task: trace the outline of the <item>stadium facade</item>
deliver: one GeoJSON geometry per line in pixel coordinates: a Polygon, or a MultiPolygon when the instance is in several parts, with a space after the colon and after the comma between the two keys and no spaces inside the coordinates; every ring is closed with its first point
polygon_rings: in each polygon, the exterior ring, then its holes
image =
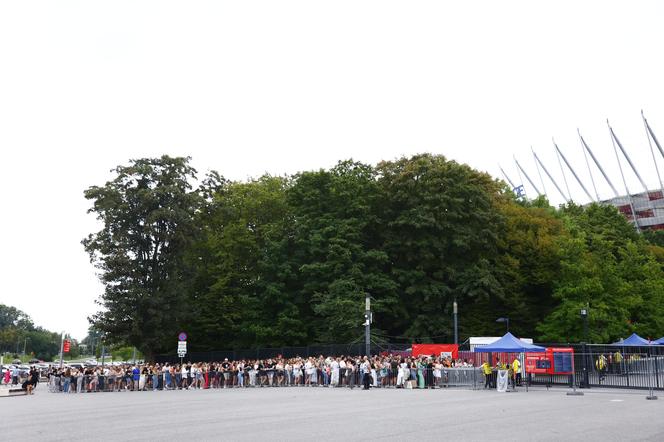
{"type": "Polygon", "coordinates": [[[655,190],[637,194],[620,196],[605,200],[600,201],[600,203],[612,205],[616,207],[626,218],[635,223],[638,228],[642,230],[664,230],[664,195],[662,190],[655,190]]]}

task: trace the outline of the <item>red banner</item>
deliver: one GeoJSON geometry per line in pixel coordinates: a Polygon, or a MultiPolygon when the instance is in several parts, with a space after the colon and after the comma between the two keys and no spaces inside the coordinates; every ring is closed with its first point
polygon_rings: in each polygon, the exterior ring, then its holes
{"type": "Polygon", "coordinates": [[[68,353],[70,350],[70,340],[64,340],[63,347],[63,351],[64,353],[68,353]]]}
{"type": "Polygon", "coordinates": [[[432,355],[438,357],[443,353],[450,353],[453,359],[458,359],[458,345],[452,344],[412,344],[412,356],[416,357],[422,355],[432,355]]]}

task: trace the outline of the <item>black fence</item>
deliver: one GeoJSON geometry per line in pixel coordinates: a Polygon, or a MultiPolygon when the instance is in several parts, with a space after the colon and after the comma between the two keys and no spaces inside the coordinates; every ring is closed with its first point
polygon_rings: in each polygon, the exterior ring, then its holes
{"type": "Polygon", "coordinates": [[[651,389],[664,390],[664,346],[630,346],[587,344],[540,344],[549,347],[574,347],[574,358],[575,374],[574,378],[570,375],[531,375],[531,383],[545,385],[572,385],[573,378],[579,388],[605,387],[612,388],[651,389]]]}
{"type": "MultiPolygon", "coordinates": [[[[627,346],[592,344],[546,343],[540,345],[547,347],[570,347],[574,349],[574,359],[575,375],[528,375],[527,380],[531,385],[564,386],[571,386],[574,381],[579,388],[605,387],[612,388],[649,389],[664,390],[664,346],[627,346]]],[[[364,344],[321,344],[298,347],[263,348],[239,350],[196,352],[187,354],[181,361],[187,362],[206,362],[221,361],[225,358],[232,360],[252,360],[273,358],[280,356],[284,358],[338,355],[356,356],[365,354],[364,344]]],[[[495,354],[470,352],[464,346],[460,346],[459,358],[478,368],[485,360],[493,364],[497,355],[504,362],[519,358],[519,354],[507,353],[495,354]]],[[[372,344],[372,354],[402,353],[410,348],[411,344],[372,344]]],[[[155,363],[177,363],[181,360],[176,353],[156,356],[155,363]]]]}

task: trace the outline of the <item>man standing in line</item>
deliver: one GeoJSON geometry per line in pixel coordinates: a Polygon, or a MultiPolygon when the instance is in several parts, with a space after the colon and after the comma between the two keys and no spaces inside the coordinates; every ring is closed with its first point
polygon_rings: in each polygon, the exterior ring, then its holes
{"type": "Polygon", "coordinates": [[[132,381],[133,379],[132,386],[132,390],[134,391],[138,391],[141,389],[139,388],[140,372],[138,366],[134,365],[132,369],[132,381]]]}
{"type": "Polygon", "coordinates": [[[352,389],[354,388],[355,384],[355,371],[356,369],[355,364],[352,358],[348,358],[347,362],[346,363],[346,369],[347,385],[352,389]]]}
{"type": "Polygon", "coordinates": [[[228,361],[228,358],[225,358],[223,363],[222,364],[222,373],[224,381],[224,388],[229,388],[230,372],[231,365],[228,361]]]}
{"type": "Polygon", "coordinates": [[[342,357],[339,361],[339,385],[344,385],[346,382],[345,378],[346,374],[346,363],[343,356],[342,357]]]}
{"type": "Polygon", "coordinates": [[[332,360],[330,365],[331,369],[331,380],[330,387],[334,387],[338,386],[339,382],[339,375],[340,369],[339,358],[337,358],[332,360]]]}
{"type": "Polygon", "coordinates": [[[368,390],[370,389],[371,379],[371,365],[369,361],[367,356],[364,356],[364,361],[362,364],[363,380],[364,390],[368,390]]]}
{"type": "Polygon", "coordinates": [[[162,375],[164,380],[164,384],[163,389],[166,390],[170,390],[171,388],[171,379],[170,368],[168,363],[167,363],[163,366],[162,371],[162,375]]]}

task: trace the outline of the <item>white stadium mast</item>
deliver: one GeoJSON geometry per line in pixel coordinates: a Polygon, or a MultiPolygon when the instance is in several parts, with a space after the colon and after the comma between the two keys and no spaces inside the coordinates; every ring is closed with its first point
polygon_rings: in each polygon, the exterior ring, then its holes
{"type": "Polygon", "coordinates": [[[560,156],[569,170],[570,170],[574,177],[588,197],[591,201],[594,201],[594,199],[590,194],[568,161],[562,152],[554,141],[554,146],[557,152],[560,156]]]}
{"type": "Polygon", "coordinates": [[[662,156],[664,159],[664,151],[647,121],[642,110],[641,114],[644,124],[646,130],[646,134],[653,159],[653,161],[662,193],[664,196],[664,188],[657,163],[651,140],[654,141],[662,156]]]}
{"type": "Polygon", "coordinates": [[[535,152],[533,150],[533,154],[537,162],[542,168],[548,177],[566,202],[569,202],[570,200],[564,193],[553,178],[535,152]]]}
{"type": "Polygon", "coordinates": [[[609,185],[614,193],[614,196],[617,197],[620,195],[599,162],[586,142],[580,133],[578,132],[581,141],[585,149],[591,157],[593,161],[598,168],[609,185]]]}

